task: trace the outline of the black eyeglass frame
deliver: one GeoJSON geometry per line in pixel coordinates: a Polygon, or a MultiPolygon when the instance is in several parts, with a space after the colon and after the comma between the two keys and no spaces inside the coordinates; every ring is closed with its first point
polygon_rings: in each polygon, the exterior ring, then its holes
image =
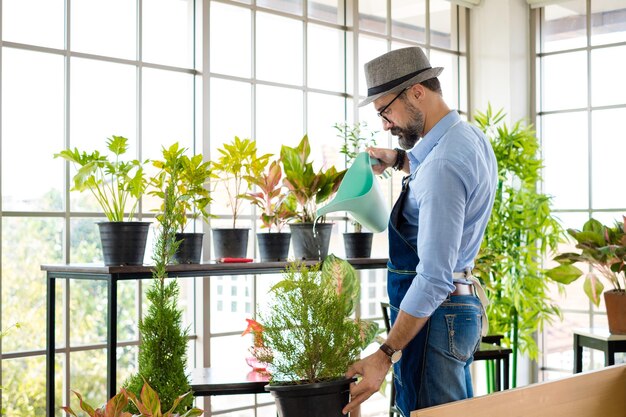
{"type": "Polygon", "coordinates": [[[377,113],[378,116],[383,119],[388,123],[392,123],[383,113],[390,107],[392,103],[401,96],[409,87],[407,87],[402,90],[386,105],[378,112],[377,113]]]}

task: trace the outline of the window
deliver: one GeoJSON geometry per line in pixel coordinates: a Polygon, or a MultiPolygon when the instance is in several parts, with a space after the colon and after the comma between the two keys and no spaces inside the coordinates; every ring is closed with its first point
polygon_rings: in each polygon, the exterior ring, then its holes
{"type": "MultiPolygon", "coordinates": [[[[102,262],[96,223],[104,218],[90,195],[70,192],[72,171],[52,155],[67,147],[104,150],[105,139],[112,134],[127,136],[131,143],[130,155],[139,159],[159,158],[161,147],[175,142],[213,158],[220,146],[235,136],[256,138],[260,152],[278,154],[282,143],[295,145],[306,132],[315,142],[312,158],[316,164],[345,166],[332,125],[337,122],[366,121],[377,134],[380,146],[393,145],[391,137],[383,133],[373,107],[357,108],[366,91],[363,63],[391,49],[414,45],[425,47],[433,65],[446,67],[441,79],[446,102],[467,115],[467,44],[460,29],[469,12],[444,0],[364,0],[347,4],[340,0],[281,1],[155,0],[71,0],[33,0],[2,0],[0,140],[0,279],[2,328],[20,321],[19,338],[3,338],[0,380],[7,416],[45,415],[45,278],[38,265],[68,262],[102,262]],[[27,391],[28,402],[13,401],[27,391]],[[109,30],[112,20],[120,30],[109,30]]],[[[105,351],[106,329],[100,301],[107,297],[103,283],[73,282],[57,284],[57,405],[68,404],[71,389],[80,391],[90,403],[104,403],[106,366],[105,351]]],[[[214,364],[216,352],[228,352],[220,361],[243,361],[250,341],[239,335],[272,284],[281,277],[264,275],[262,280],[249,276],[211,278],[205,287],[202,280],[181,280],[181,306],[192,336],[203,330],[195,328],[195,315],[208,318],[208,333],[196,339],[189,361],[191,367],[208,351],[214,364]],[[195,304],[198,297],[208,302],[195,304]]],[[[145,310],[145,292],[149,282],[128,281],[119,284],[118,341],[118,372],[120,382],[136,367],[139,338],[137,325],[145,310]]],[[[365,317],[381,317],[377,295],[386,294],[385,275],[380,271],[363,271],[364,297],[357,310],[365,317]]],[[[230,409],[247,409],[246,415],[271,415],[273,407],[261,407],[256,398],[213,398],[209,412],[228,416],[230,409]]],[[[233,223],[230,212],[221,195],[215,195],[211,210],[216,216],[203,230],[233,223]]],[[[259,226],[254,210],[246,208],[237,226],[250,227],[249,256],[256,256],[254,233],[259,226]]],[[[351,228],[346,219],[338,215],[330,246],[341,256],[343,243],[340,233],[351,228]]],[[[400,190],[399,175],[383,185],[390,204],[400,190]]],[[[373,256],[387,257],[386,235],[375,236],[373,256]]],[[[146,197],[142,203],[142,218],[153,220],[155,203],[146,197]]],[[[363,411],[387,408],[386,397],[368,403],[363,411]]],[[[210,248],[205,247],[205,259],[211,258],[210,248]]],[[[150,262],[151,248],[146,252],[146,262],[150,262]]]]}
{"type": "MultiPolygon", "coordinates": [[[[626,65],[626,6],[621,2],[598,2],[587,0],[561,2],[539,9],[535,16],[538,22],[539,49],[536,54],[537,70],[537,123],[541,137],[544,162],[543,185],[545,192],[552,195],[555,212],[566,228],[580,228],[590,216],[610,225],[626,211],[626,195],[615,191],[613,178],[621,178],[621,163],[618,156],[626,150],[618,122],[626,116],[626,82],[620,69],[626,65]]],[[[540,379],[551,379],[571,373],[573,368],[572,329],[576,327],[607,327],[605,307],[596,308],[590,303],[582,290],[582,279],[566,287],[566,294],[561,296],[555,287],[553,295],[565,312],[563,325],[549,327],[543,333],[540,379]]],[[[601,354],[585,351],[584,367],[602,366],[603,358],[601,354]]],[[[562,246],[561,251],[574,249],[570,242],[562,246]]]]}

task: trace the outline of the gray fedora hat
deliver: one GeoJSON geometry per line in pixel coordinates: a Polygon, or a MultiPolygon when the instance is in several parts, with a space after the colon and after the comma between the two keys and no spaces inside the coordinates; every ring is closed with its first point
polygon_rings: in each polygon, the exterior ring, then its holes
{"type": "Polygon", "coordinates": [[[438,76],[442,72],[443,68],[439,67],[432,68],[428,59],[422,49],[418,47],[409,47],[388,52],[368,62],[364,66],[365,74],[368,90],[368,97],[359,103],[359,107],[364,106],[374,101],[384,95],[400,91],[405,88],[410,86],[438,76]]]}

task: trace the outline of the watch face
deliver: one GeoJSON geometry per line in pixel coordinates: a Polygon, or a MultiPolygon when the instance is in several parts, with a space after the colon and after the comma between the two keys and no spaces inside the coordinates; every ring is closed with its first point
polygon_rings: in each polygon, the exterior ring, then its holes
{"type": "Polygon", "coordinates": [[[397,350],[392,354],[390,358],[392,363],[394,364],[398,362],[401,358],[402,354],[402,351],[401,350],[397,350]]]}

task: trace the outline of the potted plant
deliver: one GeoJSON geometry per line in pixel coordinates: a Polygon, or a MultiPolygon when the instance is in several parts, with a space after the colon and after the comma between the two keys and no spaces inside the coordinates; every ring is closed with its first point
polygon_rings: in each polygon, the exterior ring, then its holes
{"type": "Polygon", "coordinates": [[[261,227],[268,229],[266,233],[257,232],[257,237],[261,261],[285,261],[288,256],[291,234],[280,232],[288,221],[296,216],[296,202],[294,196],[283,192],[283,184],[281,183],[282,173],[281,167],[278,161],[273,161],[266,172],[257,177],[251,176],[245,177],[249,184],[256,186],[256,191],[248,193],[242,197],[252,202],[260,211],[261,227]],[[272,233],[273,228],[277,233],[272,233]]]}
{"type": "MultiPolygon", "coordinates": [[[[155,176],[150,179],[150,183],[154,189],[150,193],[163,201],[160,209],[162,213],[165,208],[165,193],[169,186],[173,184],[173,220],[178,231],[175,236],[180,243],[178,249],[172,259],[178,263],[200,263],[202,246],[203,233],[193,233],[185,232],[189,220],[201,219],[206,220],[211,217],[208,211],[209,205],[212,201],[208,185],[210,179],[214,177],[211,169],[210,162],[204,162],[202,154],[198,154],[191,157],[185,156],[186,148],[180,148],[178,142],[167,148],[162,149],[163,160],[152,161],[153,165],[160,170],[155,176]]],[[[163,214],[158,214],[156,219],[161,222],[163,214]]]]}
{"type": "Polygon", "coordinates": [[[218,151],[221,155],[217,161],[213,163],[214,173],[218,179],[218,184],[222,184],[226,193],[229,207],[231,208],[233,220],[232,228],[212,228],[215,257],[219,259],[224,258],[246,258],[249,228],[242,229],[235,226],[240,212],[244,193],[250,189],[250,184],[246,181],[246,177],[259,177],[267,166],[271,154],[257,156],[256,141],[249,139],[241,139],[237,135],[231,143],[226,143],[218,151]]]}
{"type": "MultiPolygon", "coordinates": [[[[342,146],[340,152],[345,155],[347,167],[351,166],[358,154],[365,151],[368,147],[377,145],[374,137],[377,132],[371,132],[367,133],[367,123],[363,122],[352,125],[345,123],[340,124],[336,123],[333,127],[338,131],[337,136],[344,141],[342,146]]],[[[343,233],[346,258],[369,258],[371,255],[371,251],[373,236],[373,232],[363,232],[363,227],[357,220],[352,219],[351,223],[355,232],[347,232],[343,233]]]]}
{"type": "Polygon", "coordinates": [[[252,356],[246,358],[246,363],[256,372],[267,374],[267,364],[258,360],[256,356],[264,354],[256,351],[261,350],[268,350],[264,343],[263,334],[264,329],[262,325],[253,319],[246,319],[248,325],[241,335],[244,336],[248,334],[253,334],[253,344],[248,348],[252,356]]]}
{"type": "Polygon", "coordinates": [[[78,169],[73,178],[74,185],[72,191],[90,191],[102,209],[109,222],[98,222],[101,239],[104,261],[105,265],[139,265],[143,264],[146,241],[150,223],[146,222],[133,221],[139,200],[145,191],[147,182],[144,173],[144,162],[137,160],[123,161],[119,158],[128,151],[128,140],[124,137],[114,135],[107,139],[107,147],[114,157],[111,161],[108,156],[102,155],[96,150],[91,153],[81,152],[76,148],[72,150],[64,150],[53,157],[60,157],[74,164],[78,169]],[[128,220],[124,218],[128,209],[128,220]]]}
{"type": "Polygon", "coordinates": [[[584,275],[585,279],[583,288],[588,298],[598,307],[600,303],[600,294],[604,294],[608,320],[609,330],[612,334],[626,334],[626,216],[623,216],[622,222],[617,221],[614,227],[609,227],[592,218],[585,223],[582,230],[568,229],[567,231],[577,242],[576,246],[582,253],[562,253],[553,259],[560,264],[548,271],[548,276],[559,283],[569,284],[584,275]],[[585,263],[592,268],[592,273],[587,273],[577,268],[574,264],[580,262],[585,263]],[[606,291],[600,277],[611,285],[612,289],[606,291]]]}
{"type": "Polygon", "coordinates": [[[325,223],[325,216],[320,218],[320,224],[316,224],[316,210],[317,204],[324,202],[337,190],[342,179],[345,174],[345,170],[338,172],[334,166],[325,170],[321,169],[316,172],[313,167],[313,163],[308,160],[310,153],[309,137],[305,135],[297,147],[293,148],[285,145],[281,147],[281,159],[285,176],[283,182],[290,192],[296,198],[298,205],[297,216],[298,222],[290,223],[295,259],[323,259],[327,256],[333,223],[325,223]]]}
{"type": "MultiPolygon", "coordinates": [[[[155,390],[145,381],[139,398],[123,388],[118,393],[100,408],[95,408],[84,401],[81,395],[77,392],[73,391],[79,401],[79,405],[86,414],[91,417],[133,417],[137,416],[142,417],[191,417],[203,415],[203,410],[196,408],[192,408],[186,411],[182,414],[175,414],[174,411],[178,405],[184,398],[189,396],[191,392],[186,393],[177,398],[170,410],[162,413],[161,406],[161,401],[155,390]],[[131,402],[139,411],[140,415],[134,415],[125,410],[131,402]]],[[[78,417],[78,415],[68,406],[62,407],[67,415],[78,417]]]]}
{"type": "Polygon", "coordinates": [[[283,274],[283,279],[271,288],[267,312],[260,312],[260,321],[263,325],[263,340],[265,349],[254,350],[255,358],[269,365],[270,384],[265,388],[274,395],[279,415],[285,417],[342,416],[342,409],[348,402],[351,379],[346,379],[344,375],[350,364],[358,358],[361,351],[373,341],[378,332],[378,325],[374,322],[351,318],[358,300],[359,282],[357,274],[353,267],[345,260],[329,255],[322,264],[309,267],[300,263],[290,265],[283,274]]]}
{"type": "Polygon", "coordinates": [[[559,306],[550,298],[546,271],[541,262],[547,252],[555,249],[563,235],[562,229],[551,208],[551,197],[540,192],[536,186],[541,177],[542,160],[539,156],[539,141],[532,126],[519,121],[508,127],[504,120],[506,115],[502,110],[494,112],[489,105],[485,114],[480,112],[474,115],[475,124],[484,132],[491,143],[498,163],[498,179],[492,212],[475,264],[474,274],[482,280],[490,302],[487,308],[489,320],[489,334],[504,334],[503,345],[512,348],[511,385],[515,388],[517,381],[518,352],[525,352],[534,360],[539,352],[534,335],[545,324],[560,316],[559,306]]]}

